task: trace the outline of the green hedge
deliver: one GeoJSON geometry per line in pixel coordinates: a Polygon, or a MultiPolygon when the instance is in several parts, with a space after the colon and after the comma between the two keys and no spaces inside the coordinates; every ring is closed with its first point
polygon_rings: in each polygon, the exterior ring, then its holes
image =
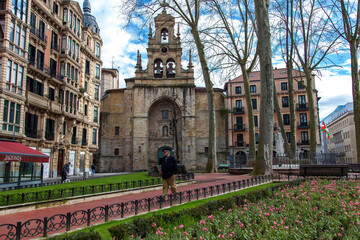
{"type": "Polygon", "coordinates": [[[94,231],[91,228],[90,232],[80,232],[71,235],[67,233],[65,235],[61,235],[49,238],[49,240],[102,240],[102,239],[99,233],[94,231]]]}

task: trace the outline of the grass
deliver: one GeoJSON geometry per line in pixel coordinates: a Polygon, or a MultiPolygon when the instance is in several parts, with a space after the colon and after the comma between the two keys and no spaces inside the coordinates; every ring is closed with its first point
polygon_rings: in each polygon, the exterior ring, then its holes
{"type": "Polygon", "coordinates": [[[20,194],[24,193],[33,192],[46,191],[50,190],[63,189],[79,187],[84,187],[93,185],[106,184],[124,182],[129,181],[133,181],[151,179],[156,179],[156,177],[150,177],[147,172],[139,172],[137,173],[125,174],[121,175],[104,178],[92,179],[74,182],[59,184],[39,187],[20,189],[16,190],[4,191],[0,192],[0,195],[20,194]]]}
{"type": "Polygon", "coordinates": [[[217,200],[229,198],[235,195],[242,195],[256,190],[263,189],[270,186],[277,185],[277,183],[270,183],[266,184],[249,188],[244,189],[229,193],[213,197],[205,198],[207,199],[196,200],[179,205],[176,205],[169,208],[159,210],[155,212],[151,212],[131,217],[121,220],[113,220],[106,223],[101,224],[93,226],[71,233],[74,234],[80,231],[84,231],[88,232],[92,229],[97,232],[101,235],[102,239],[113,239],[108,231],[108,228],[117,225],[121,223],[130,222],[137,218],[147,218],[152,216],[155,214],[161,214],[174,212],[178,212],[184,209],[190,209],[211,201],[215,201],[217,200]]]}

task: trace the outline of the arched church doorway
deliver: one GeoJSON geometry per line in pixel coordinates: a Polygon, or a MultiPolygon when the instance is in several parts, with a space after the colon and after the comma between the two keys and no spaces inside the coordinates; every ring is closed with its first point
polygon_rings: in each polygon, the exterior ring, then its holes
{"type": "Polygon", "coordinates": [[[246,164],[247,160],[247,156],[245,152],[241,151],[238,151],[235,155],[237,165],[238,164],[242,164],[240,165],[246,164]]]}
{"type": "Polygon", "coordinates": [[[166,147],[172,150],[171,153],[177,160],[177,161],[181,161],[182,145],[183,140],[182,139],[182,113],[179,106],[176,102],[176,96],[164,96],[155,101],[150,107],[148,112],[149,150],[148,154],[149,164],[150,168],[154,166],[159,164],[159,158],[163,157],[162,149],[166,147]]]}
{"type": "Polygon", "coordinates": [[[166,146],[159,148],[157,154],[157,165],[160,165],[160,159],[164,157],[163,150],[164,149],[169,149],[170,151],[170,155],[173,156],[174,152],[172,148],[167,146],[166,146]]]}

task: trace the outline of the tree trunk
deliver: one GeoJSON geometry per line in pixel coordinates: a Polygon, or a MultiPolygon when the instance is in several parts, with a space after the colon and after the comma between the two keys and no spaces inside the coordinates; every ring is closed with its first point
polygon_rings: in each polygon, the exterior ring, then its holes
{"type": "Polygon", "coordinates": [[[310,151],[309,153],[311,158],[314,158],[316,153],[316,127],[318,123],[316,122],[318,122],[316,118],[313,93],[313,86],[312,81],[311,72],[308,68],[306,69],[304,68],[305,73],[307,82],[306,84],[306,88],[308,99],[309,110],[310,116],[310,151]]]}
{"type": "Polygon", "coordinates": [[[290,154],[290,158],[294,158],[296,154],[296,146],[297,148],[296,141],[296,125],[295,106],[294,91],[292,70],[293,70],[292,64],[291,62],[287,62],[287,66],[288,84],[289,98],[290,118],[290,144],[291,144],[289,152],[286,153],[290,154]]]}
{"type": "Polygon", "coordinates": [[[195,43],[197,48],[200,62],[207,92],[208,105],[209,117],[209,136],[208,155],[208,159],[206,168],[206,172],[210,173],[211,172],[217,172],[217,160],[216,151],[217,147],[216,140],[216,121],[215,108],[214,97],[213,84],[210,78],[209,70],[205,56],[204,47],[200,39],[199,33],[196,27],[191,26],[191,32],[194,38],[195,43]]]}
{"type": "Polygon", "coordinates": [[[245,70],[245,66],[241,66],[244,84],[244,87],[246,102],[248,116],[249,132],[249,162],[253,162],[255,158],[256,148],[255,150],[256,145],[255,136],[254,117],[252,104],[251,99],[250,90],[249,75],[247,71],[245,70]]]}
{"type": "Polygon", "coordinates": [[[255,10],[257,27],[257,31],[259,47],[260,66],[261,74],[261,88],[260,121],[260,128],[261,130],[259,138],[258,151],[252,175],[261,175],[272,174],[273,132],[273,118],[274,114],[273,99],[273,72],[271,56],[271,48],[270,31],[268,9],[269,5],[267,0],[255,0],[255,10]]]}
{"type": "Polygon", "coordinates": [[[360,96],[359,83],[358,62],[358,57],[357,50],[358,52],[358,47],[356,43],[356,40],[352,40],[354,41],[349,42],[350,47],[351,63],[352,86],[353,96],[353,104],[354,114],[355,128],[356,144],[357,158],[357,162],[360,163],[360,96]]]}

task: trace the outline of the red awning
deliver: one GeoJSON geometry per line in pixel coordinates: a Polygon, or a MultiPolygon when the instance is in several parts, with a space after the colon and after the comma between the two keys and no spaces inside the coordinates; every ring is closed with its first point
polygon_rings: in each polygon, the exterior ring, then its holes
{"type": "Polygon", "coordinates": [[[48,162],[50,158],[46,155],[22,144],[17,142],[7,141],[0,141],[0,161],[4,161],[25,162],[48,162]]]}

